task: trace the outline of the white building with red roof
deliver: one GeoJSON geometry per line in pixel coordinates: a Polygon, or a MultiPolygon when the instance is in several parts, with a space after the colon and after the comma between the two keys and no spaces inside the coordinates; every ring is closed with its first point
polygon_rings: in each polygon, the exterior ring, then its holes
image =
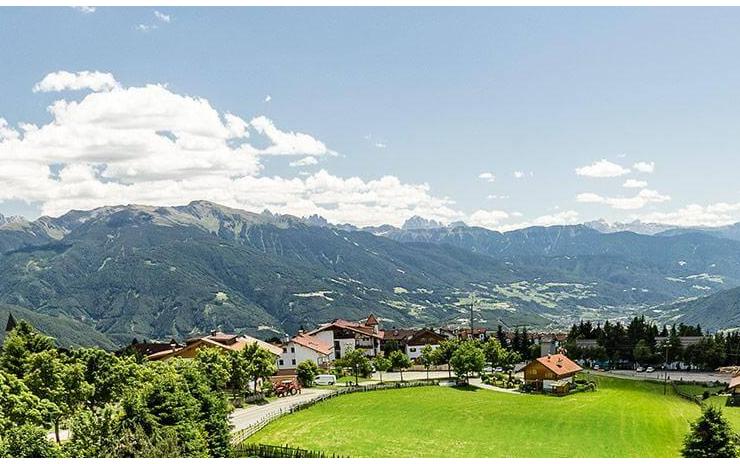
{"type": "Polygon", "coordinates": [[[282,352],[277,361],[277,365],[279,370],[283,371],[295,369],[302,362],[308,360],[312,361],[320,366],[327,365],[334,360],[334,350],[332,344],[326,342],[317,337],[305,333],[302,331],[282,346],[282,352]]]}
{"type": "Polygon", "coordinates": [[[322,325],[307,334],[320,340],[333,348],[334,359],[339,359],[348,352],[357,349],[364,350],[366,355],[372,357],[377,355],[381,350],[381,345],[383,338],[383,333],[379,328],[379,324],[377,318],[371,314],[364,322],[354,322],[338,319],[322,325]]]}

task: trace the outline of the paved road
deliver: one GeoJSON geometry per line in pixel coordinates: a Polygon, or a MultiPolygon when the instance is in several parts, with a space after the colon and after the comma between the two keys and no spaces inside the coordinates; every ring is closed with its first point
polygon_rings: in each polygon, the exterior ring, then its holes
{"type": "MultiPolygon", "coordinates": [[[[731,375],[717,372],[677,371],[668,371],[668,379],[675,381],[704,382],[712,382],[716,381],[730,383],[731,375]]],[[[639,373],[632,370],[613,370],[615,371],[599,372],[597,374],[622,378],[645,380],[658,380],[662,381],[664,377],[663,371],[658,371],[651,373],[639,373]]]]}
{"type": "Polygon", "coordinates": [[[263,405],[255,405],[244,408],[238,408],[234,410],[230,416],[230,421],[234,427],[233,431],[239,431],[284,408],[286,409],[294,405],[303,403],[330,394],[332,390],[304,388],[301,394],[280,398],[263,405]]]}
{"type": "MultiPolygon", "coordinates": [[[[284,408],[286,409],[294,405],[303,403],[329,394],[333,390],[310,388],[304,388],[299,395],[281,398],[263,405],[235,409],[230,416],[230,421],[234,427],[233,432],[241,430],[284,408]]],[[[417,380],[426,379],[427,375],[426,371],[419,372],[415,371],[408,371],[403,374],[404,380],[417,380]]],[[[400,374],[396,372],[390,372],[388,373],[383,373],[383,381],[389,381],[400,380],[400,374]]],[[[429,378],[447,378],[447,371],[441,372],[434,371],[429,373],[429,378]]],[[[373,384],[379,382],[379,375],[375,373],[372,380],[361,384],[373,384]]]]}
{"type": "MultiPolygon", "coordinates": [[[[427,378],[427,374],[426,371],[405,371],[403,374],[404,381],[408,381],[423,380],[427,378]]],[[[400,381],[400,373],[396,372],[383,372],[382,377],[384,382],[389,381],[400,381]]],[[[448,378],[448,372],[446,371],[429,371],[429,378],[431,379],[448,378]]],[[[377,372],[372,375],[372,380],[378,380],[381,378],[377,372]]]]}

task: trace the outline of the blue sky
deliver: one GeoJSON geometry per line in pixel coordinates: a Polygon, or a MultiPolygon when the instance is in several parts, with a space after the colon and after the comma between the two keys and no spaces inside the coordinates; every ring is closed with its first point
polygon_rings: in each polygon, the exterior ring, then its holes
{"type": "Polygon", "coordinates": [[[740,220],[740,189],[735,178],[739,170],[740,66],[735,58],[740,42],[738,9],[393,8],[100,8],[91,13],[69,8],[0,8],[0,115],[9,134],[0,138],[0,213],[35,216],[114,203],[182,203],[198,197],[252,210],[269,209],[299,215],[319,213],[334,222],[397,223],[412,214],[502,228],[592,220],[627,221],[635,218],[686,225],[720,225],[740,220]],[[197,119],[204,113],[189,106],[196,97],[214,111],[224,125],[197,119]],[[245,123],[244,131],[230,132],[225,116],[232,113],[245,123]],[[79,82],[99,82],[104,73],[112,86],[92,90],[79,82]],[[60,99],[65,107],[50,114],[48,107],[60,99]],[[59,71],[44,86],[31,90],[48,75],[59,71]],[[24,122],[46,130],[26,133],[24,122]],[[164,108],[159,120],[153,121],[152,108],[164,108]],[[152,137],[135,144],[149,127],[152,137]],[[87,79],[75,73],[100,72],[87,79]],[[210,128],[206,135],[197,130],[202,124],[210,128]],[[114,144],[121,152],[105,153],[114,144]],[[157,92],[146,85],[163,84],[157,92]]]}

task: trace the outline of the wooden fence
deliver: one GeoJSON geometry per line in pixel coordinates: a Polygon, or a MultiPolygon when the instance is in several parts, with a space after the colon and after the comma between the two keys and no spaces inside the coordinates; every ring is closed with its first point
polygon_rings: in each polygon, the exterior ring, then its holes
{"type": "Polygon", "coordinates": [[[702,406],[702,400],[697,397],[696,395],[692,395],[687,393],[680,390],[675,383],[676,382],[671,381],[670,384],[673,389],[675,393],[683,398],[693,402],[700,406],[702,406]]]}
{"type": "Polygon", "coordinates": [[[245,440],[260,430],[273,421],[285,415],[293,413],[329,399],[346,394],[372,391],[413,387],[429,386],[438,385],[440,380],[433,379],[431,380],[422,380],[410,382],[398,382],[368,385],[362,385],[334,390],[322,396],[314,398],[310,400],[275,410],[258,421],[232,434],[232,443],[236,444],[237,449],[245,440]]]}
{"type": "Polygon", "coordinates": [[[348,457],[333,454],[329,455],[321,451],[316,451],[298,448],[293,448],[286,445],[282,446],[271,445],[252,443],[243,443],[233,447],[233,457],[241,458],[246,457],[269,458],[343,458],[348,457]]]}

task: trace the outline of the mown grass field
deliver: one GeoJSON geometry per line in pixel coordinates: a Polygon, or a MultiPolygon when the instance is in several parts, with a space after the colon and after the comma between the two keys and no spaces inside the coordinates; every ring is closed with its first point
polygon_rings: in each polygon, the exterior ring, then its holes
{"type": "Polygon", "coordinates": [[[662,385],[648,382],[599,377],[599,391],[558,398],[539,395],[517,395],[480,389],[466,390],[443,387],[423,387],[353,394],[339,397],[277,420],[248,440],[268,444],[287,445],[356,457],[677,457],[690,423],[700,415],[700,407],[672,393],[664,396],[662,385]]]}

